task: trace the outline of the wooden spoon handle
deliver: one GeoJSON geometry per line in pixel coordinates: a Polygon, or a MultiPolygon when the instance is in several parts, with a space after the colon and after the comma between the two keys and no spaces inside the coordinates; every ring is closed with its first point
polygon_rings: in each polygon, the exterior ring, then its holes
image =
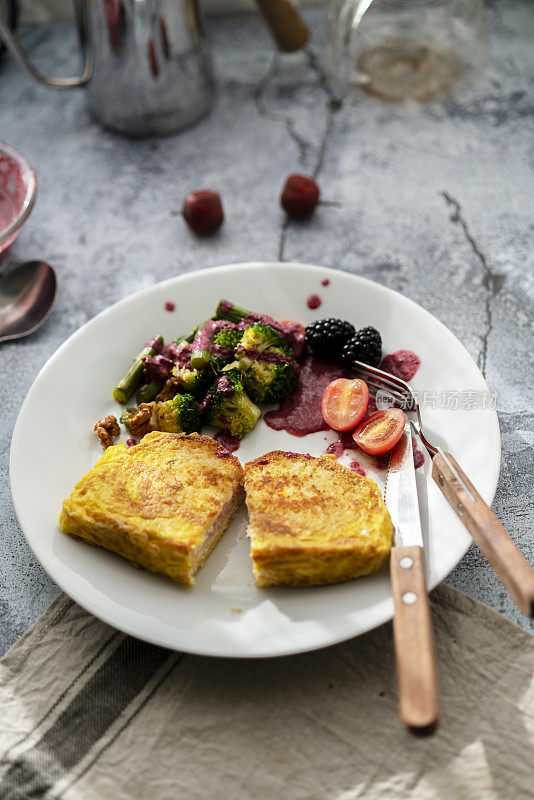
{"type": "Polygon", "coordinates": [[[394,547],[391,552],[390,563],[391,584],[395,609],[393,627],[396,658],[400,717],[411,732],[421,735],[428,735],[436,729],[439,721],[439,706],[437,677],[431,618],[424,568],[422,548],[417,546],[405,547],[394,547]]]}
{"type": "Polygon", "coordinates": [[[303,48],[308,39],[308,30],[300,15],[288,0],[256,0],[257,4],[269,27],[277,43],[279,49],[284,52],[293,52],[303,48]]]}
{"type": "Polygon", "coordinates": [[[534,617],[534,572],[494,513],[484,501],[450,453],[445,453],[446,459],[439,453],[434,456],[432,468],[432,476],[452,508],[463,523],[520,609],[530,617],[534,617]],[[452,463],[457,476],[446,461],[452,463]]]}

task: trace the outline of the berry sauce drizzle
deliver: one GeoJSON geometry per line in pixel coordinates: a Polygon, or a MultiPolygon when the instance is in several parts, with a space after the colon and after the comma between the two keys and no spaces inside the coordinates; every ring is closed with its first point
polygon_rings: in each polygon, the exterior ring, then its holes
{"type": "Polygon", "coordinates": [[[317,309],[322,303],[320,296],[316,294],[313,294],[308,297],[306,302],[309,309],[317,309]]]}
{"type": "Polygon", "coordinates": [[[240,440],[233,437],[226,431],[220,431],[215,434],[213,438],[224,448],[230,453],[234,452],[238,450],[240,445],[240,440]]]}
{"type": "Polygon", "coordinates": [[[265,423],[274,430],[284,430],[293,435],[302,437],[308,434],[329,429],[322,416],[321,407],[322,396],[329,383],[341,377],[347,377],[347,371],[336,362],[320,360],[308,354],[300,363],[299,379],[296,389],[282,402],[277,410],[267,412],[264,416],[265,423]]]}

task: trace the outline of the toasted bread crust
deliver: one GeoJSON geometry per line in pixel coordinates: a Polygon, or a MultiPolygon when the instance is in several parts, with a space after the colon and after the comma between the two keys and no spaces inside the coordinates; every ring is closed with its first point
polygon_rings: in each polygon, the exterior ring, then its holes
{"type": "Polygon", "coordinates": [[[250,519],[248,530],[256,582],[261,586],[285,584],[298,586],[326,584],[349,580],[360,575],[375,572],[387,559],[391,546],[393,526],[379,489],[373,481],[358,475],[340,464],[331,456],[314,457],[274,451],[245,464],[245,490],[250,519]]]}
{"type": "Polygon", "coordinates": [[[131,448],[121,445],[108,448],[91,471],[78,482],[72,494],[64,501],[58,527],[65,533],[90,543],[100,545],[149,570],[165,574],[177,581],[189,584],[194,583],[194,573],[209,553],[229,523],[243,496],[243,470],[238,460],[229,454],[214,440],[206,436],[153,432],[146,435],[139,444],[131,448]]]}

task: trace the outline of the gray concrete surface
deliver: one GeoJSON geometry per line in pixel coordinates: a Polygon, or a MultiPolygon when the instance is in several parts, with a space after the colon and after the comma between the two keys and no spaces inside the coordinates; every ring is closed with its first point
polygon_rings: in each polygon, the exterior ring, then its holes
{"type": "MultiPolygon", "coordinates": [[[[219,83],[218,99],[211,115],[195,128],[167,139],[131,141],[101,130],[87,111],[83,92],[55,92],[33,85],[9,62],[0,66],[0,138],[19,147],[38,168],[40,199],[15,248],[14,259],[47,257],[58,267],[62,289],[55,312],[45,327],[25,341],[0,345],[0,447],[2,536],[0,542],[1,613],[0,646],[4,651],[38,616],[59,591],[32,556],[15,518],[7,477],[11,432],[23,398],[41,366],[72,332],[106,306],[152,283],[202,266],[249,260],[299,260],[334,267],[372,278],[406,294],[441,319],[467,347],[497,394],[503,449],[502,471],[494,509],[533,563],[534,543],[531,532],[533,440],[532,382],[533,185],[532,178],[534,91],[532,51],[534,4],[502,1],[489,7],[493,54],[485,72],[469,92],[414,113],[359,98],[335,109],[314,57],[319,44],[324,12],[307,11],[314,35],[311,53],[273,59],[272,43],[257,17],[212,19],[210,29],[219,83]],[[228,218],[219,236],[202,240],[194,239],[180,219],[170,215],[189,190],[206,186],[222,191],[228,218]],[[294,170],[315,174],[326,198],[342,204],[321,207],[313,222],[287,225],[276,201],[284,177],[294,170]]],[[[532,624],[519,614],[482,556],[473,546],[447,581],[527,628],[532,624]]],[[[22,29],[24,43],[42,68],[68,75],[77,66],[75,34],[66,23],[22,29]]]]}

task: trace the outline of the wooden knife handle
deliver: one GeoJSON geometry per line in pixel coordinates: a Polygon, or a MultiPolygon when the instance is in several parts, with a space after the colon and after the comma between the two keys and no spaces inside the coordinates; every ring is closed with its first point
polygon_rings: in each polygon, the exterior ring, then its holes
{"type": "Polygon", "coordinates": [[[421,735],[431,734],[439,724],[439,705],[437,676],[431,617],[424,568],[422,548],[417,546],[405,547],[394,547],[391,552],[390,563],[391,583],[395,610],[393,628],[397,668],[399,711],[401,719],[411,732],[421,735]]]}
{"type": "Polygon", "coordinates": [[[279,49],[284,52],[293,52],[302,48],[308,40],[308,30],[300,15],[288,0],[256,0],[257,4],[271,31],[277,43],[279,49]]]}
{"type": "Polygon", "coordinates": [[[522,612],[530,617],[534,617],[534,572],[494,513],[484,501],[450,453],[445,454],[469,490],[465,489],[457,478],[445,459],[439,453],[434,456],[432,468],[432,476],[452,508],[469,532],[522,612]]]}

